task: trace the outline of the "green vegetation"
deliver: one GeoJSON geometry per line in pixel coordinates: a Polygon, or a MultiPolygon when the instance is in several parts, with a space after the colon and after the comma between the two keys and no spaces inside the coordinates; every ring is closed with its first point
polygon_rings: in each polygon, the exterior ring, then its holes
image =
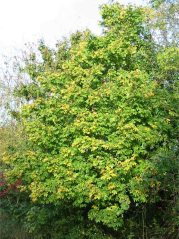
{"type": "Polygon", "coordinates": [[[154,7],[137,7],[129,6],[125,7],[115,3],[102,6],[101,11],[102,18],[101,25],[103,32],[99,37],[89,31],[79,32],[72,35],[70,39],[58,43],[55,50],[49,49],[43,42],[39,43],[38,52],[31,52],[23,63],[23,67],[19,68],[19,74],[29,76],[32,82],[21,84],[14,90],[14,97],[22,100],[23,106],[18,110],[12,112],[12,117],[16,119],[15,130],[9,142],[6,136],[11,130],[11,124],[1,128],[4,145],[1,149],[3,153],[1,165],[4,176],[1,180],[1,222],[6,216],[10,226],[17,229],[12,238],[6,233],[7,226],[2,231],[3,238],[70,239],[80,238],[89,239],[128,239],[177,238],[177,214],[178,138],[178,90],[179,48],[175,37],[169,37],[173,26],[177,27],[173,14],[169,33],[166,28],[159,29],[162,16],[162,4],[166,4],[171,9],[176,9],[178,5],[173,3],[153,1],[154,7]],[[164,40],[159,43],[155,34],[160,30],[160,37],[164,40]],[[20,223],[21,227],[17,228],[20,223]]]}

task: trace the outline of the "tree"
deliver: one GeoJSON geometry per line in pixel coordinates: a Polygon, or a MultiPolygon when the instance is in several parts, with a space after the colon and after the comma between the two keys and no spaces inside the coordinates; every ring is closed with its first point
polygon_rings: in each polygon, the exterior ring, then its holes
{"type": "Polygon", "coordinates": [[[33,202],[44,205],[51,204],[62,209],[65,205],[72,210],[82,210],[84,218],[116,230],[120,228],[133,208],[143,208],[143,205],[155,203],[159,195],[161,180],[165,172],[158,166],[156,158],[163,152],[167,152],[174,146],[171,142],[171,136],[175,131],[177,111],[174,102],[173,94],[165,85],[160,83],[160,78],[163,73],[166,77],[168,71],[163,66],[163,57],[159,54],[151,35],[148,27],[145,9],[130,6],[124,7],[118,4],[103,5],[101,13],[103,32],[102,36],[96,36],[88,31],[72,35],[70,41],[65,41],[59,45],[55,53],[41,42],[39,49],[42,54],[42,62],[37,62],[36,55],[31,55],[31,61],[25,68],[31,77],[31,84],[22,86],[16,93],[25,97],[29,102],[21,109],[20,116],[27,139],[27,147],[22,151],[9,154],[3,160],[11,166],[7,173],[10,181],[21,177],[24,184],[21,189],[28,192],[33,202]]]}
{"type": "Polygon", "coordinates": [[[164,47],[167,46],[167,47],[172,46],[178,47],[179,41],[178,43],[179,31],[179,14],[178,16],[179,8],[179,2],[176,0],[151,0],[150,3],[152,5],[151,18],[150,18],[153,31],[153,35],[155,39],[159,45],[164,47]]]}

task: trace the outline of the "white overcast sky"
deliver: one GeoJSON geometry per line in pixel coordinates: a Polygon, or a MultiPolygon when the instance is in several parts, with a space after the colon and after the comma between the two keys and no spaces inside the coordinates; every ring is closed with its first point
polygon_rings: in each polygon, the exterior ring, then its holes
{"type": "MultiPolygon", "coordinates": [[[[43,38],[47,44],[52,45],[58,40],[64,36],[67,36],[71,33],[77,30],[81,30],[87,28],[91,29],[94,32],[99,32],[98,22],[100,18],[99,11],[99,6],[104,3],[108,3],[110,0],[0,0],[0,56],[3,54],[9,54],[14,48],[18,49],[23,47],[26,42],[37,42],[37,40],[43,38]]],[[[142,3],[142,0],[121,0],[120,3],[126,3],[131,2],[135,4],[139,4],[142,3]]]]}

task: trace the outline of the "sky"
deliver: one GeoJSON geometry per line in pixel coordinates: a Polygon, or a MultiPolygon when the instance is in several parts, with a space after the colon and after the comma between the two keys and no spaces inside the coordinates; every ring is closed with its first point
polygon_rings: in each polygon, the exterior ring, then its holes
{"type": "MultiPolygon", "coordinates": [[[[43,38],[47,44],[53,46],[57,40],[60,40],[64,36],[69,36],[70,33],[87,28],[91,29],[94,33],[99,33],[99,27],[98,22],[100,18],[99,11],[99,7],[101,4],[108,3],[110,0],[0,0],[0,55],[4,54],[8,54],[15,49],[19,49],[23,48],[24,44],[28,42],[36,42],[38,40],[43,38]]],[[[131,2],[135,4],[139,4],[142,3],[142,0],[121,0],[120,2],[124,4],[131,2]]]]}

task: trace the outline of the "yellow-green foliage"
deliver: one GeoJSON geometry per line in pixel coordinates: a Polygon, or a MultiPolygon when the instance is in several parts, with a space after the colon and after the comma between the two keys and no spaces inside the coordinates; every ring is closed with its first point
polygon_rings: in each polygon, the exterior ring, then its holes
{"type": "Polygon", "coordinates": [[[152,73],[156,63],[156,55],[150,35],[144,22],[145,17],[143,9],[129,7],[125,8],[117,4],[102,7],[102,17],[103,35],[95,36],[87,31],[81,34],[74,35],[64,54],[61,61],[52,63],[58,68],[47,67],[45,72],[39,73],[36,81],[42,92],[35,97],[33,101],[23,107],[21,115],[25,131],[27,135],[28,149],[22,153],[7,157],[3,160],[11,164],[12,170],[7,173],[14,177],[21,177],[24,183],[21,190],[27,190],[33,202],[58,204],[58,202],[69,203],[77,208],[88,208],[88,217],[96,222],[100,222],[115,229],[122,225],[124,213],[130,208],[131,203],[143,203],[147,201],[151,191],[157,190],[159,185],[155,177],[157,171],[151,158],[159,151],[167,147],[173,126],[169,116],[176,114],[171,105],[170,98],[166,90],[160,86],[152,73]]]}

